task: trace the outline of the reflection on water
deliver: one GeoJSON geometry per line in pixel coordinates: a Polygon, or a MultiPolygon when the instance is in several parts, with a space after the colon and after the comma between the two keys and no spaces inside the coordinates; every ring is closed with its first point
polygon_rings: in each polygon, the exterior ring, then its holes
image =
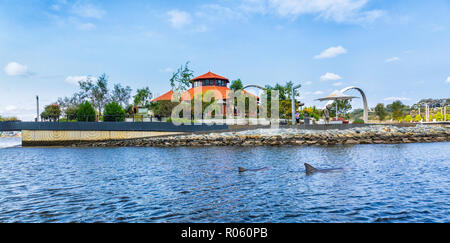
{"type": "Polygon", "coordinates": [[[430,144],[369,145],[322,147],[251,147],[175,148],[12,148],[0,149],[0,222],[449,222],[450,170],[450,143],[432,143],[430,144]],[[328,173],[305,176],[303,163],[308,162],[318,168],[342,167],[347,169],[341,173],[328,173]],[[266,171],[238,173],[237,166],[249,168],[272,167],[266,171]]]}

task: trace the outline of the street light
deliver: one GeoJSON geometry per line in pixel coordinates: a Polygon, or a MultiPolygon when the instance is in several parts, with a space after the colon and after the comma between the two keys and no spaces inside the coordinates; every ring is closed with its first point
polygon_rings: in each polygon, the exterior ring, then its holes
{"type": "Polygon", "coordinates": [[[39,122],[39,97],[40,96],[36,95],[36,101],[37,109],[36,112],[37,110],[36,122],[39,122]]]}
{"type": "Polygon", "coordinates": [[[292,105],[291,103],[292,113],[292,125],[296,124],[295,119],[295,90],[301,87],[301,85],[297,85],[297,86],[292,87],[292,92],[291,96],[292,102],[291,100],[292,105]]]}

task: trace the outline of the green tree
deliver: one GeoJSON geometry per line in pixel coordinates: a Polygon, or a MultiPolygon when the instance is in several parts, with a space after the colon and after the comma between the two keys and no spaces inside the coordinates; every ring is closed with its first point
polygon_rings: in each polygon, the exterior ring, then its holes
{"type": "Polygon", "coordinates": [[[83,102],[85,103],[80,104],[77,111],[77,121],[93,122],[96,121],[96,113],[94,107],[87,101],[83,102]]]}
{"type": "MultiPolygon", "coordinates": [[[[286,82],[286,83],[284,87],[284,90],[286,98],[287,99],[291,100],[292,90],[292,89],[294,85],[295,84],[291,81],[290,81],[286,82]]],[[[295,90],[294,97],[300,96],[299,95],[299,91],[297,90],[295,90]]]]}
{"type": "Polygon", "coordinates": [[[351,102],[350,100],[338,100],[332,103],[332,107],[330,111],[330,117],[336,117],[336,103],[337,101],[338,111],[338,116],[342,116],[352,109],[351,102]]]}
{"type": "Polygon", "coordinates": [[[97,108],[99,114],[101,115],[105,104],[107,103],[110,98],[108,95],[108,80],[106,74],[103,74],[98,77],[95,84],[91,78],[87,78],[87,79],[79,82],[80,90],[80,95],[82,99],[89,99],[95,108],[97,108]]]}
{"type": "Polygon", "coordinates": [[[405,115],[404,121],[409,122],[411,122],[413,120],[411,115],[407,115],[406,117],[405,115]]]}
{"type": "Polygon", "coordinates": [[[394,101],[389,107],[392,112],[392,116],[394,120],[401,121],[403,117],[403,109],[405,109],[405,106],[401,101],[397,100],[399,101],[394,101]]]}
{"type": "Polygon", "coordinates": [[[71,107],[67,107],[64,112],[65,114],[66,119],[69,121],[76,120],[77,114],[78,106],[69,106],[71,107]]]}
{"type": "Polygon", "coordinates": [[[419,122],[422,121],[422,117],[420,115],[416,115],[414,119],[415,122],[419,122]]]}
{"type": "Polygon", "coordinates": [[[171,86],[172,90],[183,91],[187,90],[191,85],[190,80],[194,77],[194,73],[189,67],[190,62],[188,60],[185,65],[181,65],[181,66],[177,71],[172,74],[172,76],[169,81],[171,86]]]}
{"type": "Polygon", "coordinates": [[[119,105],[123,107],[127,107],[129,104],[129,103],[131,96],[132,89],[129,86],[123,87],[119,84],[115,84],[111,96],[111,101],[114,102],[118,103],[119,105]]]}
{"type": "Polygon", "coordinates": [[[150,87],[144,87],[146,88],[138,89],[136,94],[134,97],[134,105],[137,106],[141,106],[141,107],[145,106],[145,107],[149,105],[150,101],[151,97],[152,99],[152,94],[149,88],[150,87]]]}
{"type": "Polygon", "coordinates": [[[178,102],[164,101],[159,101],[154,103],[153,112],[156,117],[170,117],[172,113],[173,108],[177,106],[179,104],[178,102]]]}
{"type": "Polygon", "coordinates": [[[378,117],[380,121],[383,121],[386,117],[388,115],[386,111],[383,103],[379,103],[375,108],[375,113],[378,117]]]}
{"type": "Polygon", "coordinates": [[[441,114],[443,113],[437,112],[435,116],[436,121],[443,121],[444,116],[441,114]]]}
{"type": "Polygon", "coordinates": [[[45,107],[45,110],[41,113],[41,117],[46,120],[55,121],[57,121],[62,113],[60,108],[57,104],[53,104],[45,107]]]}
{"type": "Polygon", "coordinates": [[[121,106],[118,103],[114,102],[110,102],[112,103],[108,103],[105,107],[103,118],[104,121],[107,122],[121,122],[125,120],[125,112],[121,106]]]}
{"type": "Polygon", "coordinates": [[[232,81],[231,86],[230,84],[230,89],[235,91],[238,90],[242,90],[244,87],[242,81],[239,79],[232,81]]]}

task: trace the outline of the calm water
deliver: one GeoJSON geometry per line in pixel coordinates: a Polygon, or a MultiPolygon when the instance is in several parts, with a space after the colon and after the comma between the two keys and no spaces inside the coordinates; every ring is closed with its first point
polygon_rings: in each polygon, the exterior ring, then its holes
{"type": "MultiPolygon", "coordinates": [[[[333,147],[268,147],[246,148],[223,147],[209,148],[25,148],[6,146],[0,150],[0,222],[450,222],[450,143],[432,143],[426,144],[337,146],[333,147]],[[319,168],[345,167],[345,172],[305,176],[303,165],[305,161],[319,168]],[[270,170],[237,174],[237,166],[252,168],[271,166],[270,170]]],[[[17,139],[11,139],[8,144],[13,146],[17,139]]]]}

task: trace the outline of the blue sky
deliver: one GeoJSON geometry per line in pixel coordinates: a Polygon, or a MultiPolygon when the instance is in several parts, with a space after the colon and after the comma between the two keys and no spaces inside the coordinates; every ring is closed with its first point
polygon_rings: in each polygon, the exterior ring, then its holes
{"type": "MultiPolygon", "coordinates": [[[[324,105],[315,99],[350,85],[356,85],[365,90],[371,107],[381,103],[390,103],[395,99],[401,99],[404,103],[411,104],[422,98],[439,98],[450,97],[450,1],[442,0],[428,1],[400,0],[396,1],[366,0],[261,0],[172,1],[64,0],[0,0],[0,115],[5,116],[13,115],[25,120],[33,120],[35,113],[35,95],[39,95],[42,107],[63,96],[68,96],[77,90],[76,81],[81,77],[107,74],[111,84],[118,83],[131,86],[134,90],[148,85],[155,96],[168,91],[171,72],[187,61],[191,61],[191,66],[197,76],[210,71],[234,80],[240,77],[245,84],[271,85],[291,81],[302,84],[301,99],[308,105],[324,105]]],[[[353,100],[354,107],[360,107],[361,99],[353,100]]]]}

